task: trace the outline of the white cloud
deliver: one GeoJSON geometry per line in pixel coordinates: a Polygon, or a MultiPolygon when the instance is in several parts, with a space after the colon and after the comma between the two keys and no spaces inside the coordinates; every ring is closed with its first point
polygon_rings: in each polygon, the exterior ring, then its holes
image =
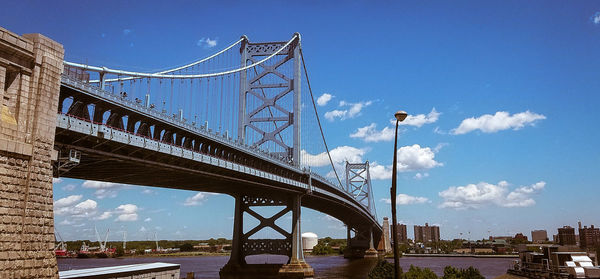
{"type": "Polygon", "coordinates": [[[320,96],[319,96],[317,100],[317,104],[320,106],[325,106],[334,96],[330,94],[326,93],[325,93],[320,96]]]}
{"type": "Polygon", "coordinates": [[[60,216],[69,216],[75,218],[86,218],[93,217],[97,212],[97,202],[93,200],[88,199],[82,202],[79,202],[83,195],[72,195],[65,198],[60,199],[54,202],[54,214],[60,216]]]}
{"type": "Polygon", "coordinates": [[[424,178],[429,177],[429,173],[416,173],[414,177],[414,179],[419,180],[423,179],[424,178]]]}
{"type": "Polygon", "coordinates": [[[64,180],[60,178],[53,178],[53,184],[58,184],[62,182],[64,180]]]}
{"type": "Polygon", "coordinates": [[[149,222],[153,220],[149,217],[145,219],[144,222],[149,222]]]}
{"type": "MultiPolygon", "coordinates": [[[[353,163],[363,162],[362,156],[366,153],[366,149],[361,149],[349,146],[340,146],[330,150],[331,160],[336,164],[341,164],[347,161],[353,163]]],[[[319,154],[314,155],[309,153],[304,150],[301,150],[301,156],[303,165],[313,167],[320,167],[330,165],[329,158],[326,151],[319,154]]]]}
{"type": "MultiPolygon", "coordinates": [[[[435,123],[438,120],[441,113],[437,112],[435,108],[431,108],[433,109],[426,115],[424,114],[412,115],[408,115],[405,120],[399,123],[399,125],[403,125],[419,127],[423,126],[425,124],[435,123]]],[[[391,119],[390,122],[394,126],[396,122],[396,119],[391,119]]]]}
{"type": "Polygon", "coordinates": [[[596,12],[591,18],[592,22],[597,25],[600,24],[600,12],[596,12]]]}
{"type": "Polygon", "coordinates": [[[377,130],[375,122],[370,124],[370,125],[363,127],[357,129],[354,133],[350,134],[350,138],[359,138],[367,142],[372,142],[389,141],[393,140],[395,135],[394,133],[394,129],[386,126],[381,130],[377,130]]]}
{"type": "Polygon", "coordinates": [[[494,115],[486,114],[476,118],[474,117],[464,119],[459,126],[450,132],[455,135],[465,134],[475,130],[479,130],[485,133],[494,133],[503,130],[511,129],[518,130],[528,125],[533,126],[537,120],[542,120],[547,118],[543,115],[534,113],[527,111],[511,115],[507,112],[503,111],[497,111],[494,115]]]}
{"type": "Polygon", "coordinates": [[[443,130],[440,129],[439,126],[436,126],[433,131],[434,133],[438,134],[443,135],[447,134],[447,132],[443,130]]]}
{"type": "Polygon", "coordinates": [[[148,230],[143,226],[142,225],[139,231],[141,232],[145,232],[148,230]]]}
{"type": "Polygon", "coordinates": [[[202,38],[196,42],[197,46],[202,46],[205,48],[211,48],[216,46],[217,44],[217,40],[216,38],[211,40],[211,39],[207,37],[208,38],[202,38]]]}
{"type": "Polygon", "coordinates": [[[114,220],[117,221],[135,221],[139,218],[137,213],[138,209],[137,205],[131,204],[125,204],[117,207],[114,214],[118,214],[118,217],[114,220]]]}
{"type": "Polygon", "coordinates": [[[132,31],[131,29],[123,29],[123,34],[126,35],[130,34],[132,31]]]}
{"type": "Polygon", "coordinates": [[[66,207],[70,206],[78,202],[84,196],[80,195],[70,195],[70,196],[54,201],[54,207],[60,207],[58,208],[66,207]]]}
{"type": "Polygon", "coordinates": [[[98,220],[104,220],[110,218],[112,216],[112,212],[108,211],[104,212],[99,216],[94,219],[98,220]]]}
{"type": "Polygon", "coordinates": [[[451,187],[446,190],[439,192],[439,196],[443,198],[444,202],[440,206],[440,208],[449,208],[460,209],[479,208],[484,206],[493,205],[504,207],[525,207],[535,205],[535,201],[531,196],[538,193],[545,188],[546,183],[541,181],[530,186],[523,186],[509,192],[509,183],[505,181],[500,181],[497,185],[485,182],[481,182],[477,184],[470,184],[465,186],[451,187]]]}
{"type": "MultiPolygon", "coordinates": [[[[425,203],[429,201],[429,199],[424,197],[420,197],[412,196],[404,194],[398,194],[396,197],[396,204],[399,205],[421,204],[425,203]]],[[[388,204],[391,204],[391,199],[389,198],[385,198],[380,200],[388,204]]]]}
{"type": "Polygon", "coordinates": [[[208,193],[200,192],[198,192],[198,193],[191,197],[186,198],[185,203],[184,201],[184,206],[194,206],[201,205],[208,197],[208,193]]]}
{"type": "Polygon", "coordinates": [[[77,186],[73,184],[69,184],[60,188],[63,190],[66,191],[73,191],[76,187],[77,186]]]}
{"type": "Polygon", "coordinates": [[[122,184],[106,182],[87,180],[82,183],[82,188],[96,189],[94,195],[99,199],[109,198],[113,198],[117,196],[119,190],[127,185],[122,184]]]}
{"type": "Polygon", "coordinates": [[[337,117],[342,120],[353,118],[361,114],[363,108],[372,104],[372,101],[353,103],[349,103],[344,101],[340,101],[339,107],[347,107],[346,109],[342,109],[330,111],[326,112],[324,116],[330,121],[334,121],[337,117]]]}
{"type": "Polygon", "coordinates": [[[142,190],[142,193],[145,194],[153,194],[154,192],[153,190],[149,189],[146,189],[142,190]]]}
{"type": "Polygon", "coordinates": [[[369,164],[369,168],[370,176],[372,180],[378,180],[391,179],[392,175],[392,165],[384,166],[385,165],[380,165],[376,162],[373,162],[369,164]]]}
{"type": "Polygon", "coordinates": [[[66,219],[62,221],[58,224],[65,225],[72,225],[76,222],[70,221],[67,219],[66,219]]]}
{"type": "Polygon", "coordinates": [[[435,161],[435,152],[428,147],[422,147],[417,144],[410,146],[404,146],[398,149],[397,154],[397,159],[398,163],[397,167],[399,172],[403,172],[410,171],[430,169],[439,166],[443,166],[443,164],[435,161]]]}
{"type": "MultiPolygon", "coordinates": [[[[443,166],[443,163],[437,162],[435,159],[435,150],[438,150],[442,147],[432,149],[428,147],[422,147],[417,144],[413,144],[415,145],[402,147],[397,150],[397,172],[407,172],[431,169],[439,166],[443,166]]],[[[376,162],[371,162],[369,170],[371,179],[378,180],[391,179],[392,175],[392,165],[381,165],[376,162]]],[[[349,162],[363,162],[362,157],[365,153],[365,149],[355,149],[363,152],[361,153],[354,152],[355,156],[354,160],[349,162]]],[[[348,156],[353,154],[353,148],[346,150],[342,150],[341,154],[348,156]]],[[[417,176],[421,176],[425,177],[429,174],[421,174],[417,176]]],[[[343,171],[342,167],[337,168],[343,171]]],[[[343,159],[340,163],[344,162],[343,159]]]]}
{"type": "Polygon", "coordinates": [[[444,143],[438,143],[433,149],[434,153],[439,153],[440,150],[444,147],[449,145],[449,143],[448,143],[442,142],[444,143]]]}

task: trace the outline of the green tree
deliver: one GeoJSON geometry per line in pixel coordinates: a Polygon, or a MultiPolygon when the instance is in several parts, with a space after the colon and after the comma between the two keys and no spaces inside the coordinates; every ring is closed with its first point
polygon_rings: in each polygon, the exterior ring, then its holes
{"type": "Polygon", "coordinates": [[[347,245],[343,244],[339,246],[339,251],[338,249],[339,254],[342,254],[343,256],[345,249],[346,251],[346,246],[347,245]]]}
{"type": "Polygon", "coordinates": [[[213,247],[217,245],[218,243],[218,241],[213,238],[212,238],[207,241],[207,242],[209,246],[213,247]]]}
{"type": "Polygon", "coordinates": [[[402,278],[405,279],[436,279],[438,278],[436,274],[434,272],[427,268],[422,269],[418,267],[411,265],[408,271],[402,274],[402,278]]]}
{"type": "Polygon", "coordinates": [[[450,266],[446,266],[444,269],[444,274],[443,279],[484,279],[485,277],[480,274],[479,270],[471,266],[469,268],[465,269],[461,269],[450,266]]]}
{"type": "Polygon", "coordinates": [[[122,246],[117,246],[114,256],[117,257],[122,257],[124,254],[124,250],[122,246]]]}
{"type": "MultiPolygon", "coordinates": [[[[380,260],[374,268],[369,272],[368,277],[370,279],[393,279],[394,277],[394,264],[388,262],[384,260],[380,260]]],[[[402,273],[402,271],[400,268],[400,273],[402,273]]]]}
{"type": "Polygon", "coordinates": [[[335,253],[335,252],[331,246],[321,243],[319,243],[313,247],[311,254],[316,255],[326,255],[335,253]]]}
{"type": "Polygon", "coordinates": [[[180,248],[180,251],[184,252],[193,251],[194,249],[193,245],[190,243],[186,243],[182,244],[179,248],[180,248]]]}

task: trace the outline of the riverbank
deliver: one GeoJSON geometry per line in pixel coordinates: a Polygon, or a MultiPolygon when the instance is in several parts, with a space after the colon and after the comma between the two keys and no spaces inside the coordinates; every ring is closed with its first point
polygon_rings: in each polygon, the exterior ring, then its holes
{"type": "MultiPolygon", "coordinates": [[[[197,279],[210,279],[219,277],[219,270],[229,261],[229,256],[200,256],[178,257],[149,257],[104,258],[96,258],[82,259],[70,258],[58,259],[58,266],[60,271],[67,270],[87,268],[158,262],[181,264],[181,276],[184,277],[189,272],[194,272],[197,279]]],[[[472,266],[480,270],[481,274],[488,279],[492,279],[505,274],[507,269],[511,266],[513,258],[477,258],[455,257],[404,257],[400,259],[400,264],[403,270],[407,271],[412,265],[430,269],[439,276],[443,276],[443,268],[450,265],[458,268],[466,268],[472,266]]],[[[307,256],[306,261],[315,271],[315,279],[337,279],[341,278],[352,279],[364,279],[377,261],[366,259],[346,259],[341,256],[307,256]]],[[[274,255],[255,255],[247,258],[248,264],[283,263],[287,262],[287,257],[274,255]]],[[[391,262],[392,258],[387,260],[391,262]]]]}
{"type": "MultiPolygon", "coordinates": [[[[479,258],[517,258],[520,256],[516,255],[494,255],[474,254],[403,254],[403,257],[458,257],[479,258]]],[[[391,257],[393,258],[393,254],[391,257]]],[[[386,258],[389,257],[388,255],[386,258]]]]}

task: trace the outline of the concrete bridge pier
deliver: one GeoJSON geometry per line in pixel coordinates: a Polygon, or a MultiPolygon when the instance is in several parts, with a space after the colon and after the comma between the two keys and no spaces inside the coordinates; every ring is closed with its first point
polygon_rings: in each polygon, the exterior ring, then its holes
{"type": "Polygon", "coordinates": [[[64,51],[61,45],[40,34],[28,34],[20,36],[0,27],[0,233],[2,237],[0,244],[0,278],[58,278],[57,262],[53,251],[54,241],[52,165],[53,149],[56,124],[56,114],[58,103],[64,51]]]}
{"type": "Polygon", "coordinates": [[[378,258],[378,252],[375,248],[375,240],[372,227],[360,227],[359,229],[355,229],[349,226],[348,225],[347,234],[347,247],[343,254],[345,258],[378,258]],[[351,238],[351,231],[355,231],[355,236],[351,238]]]}
{"type": "Polygon", "coordinates": [[[313,278],[314,270],[305,262],[302,247],[300,219],[301,207],[301,195],[295,195],[284,197],[275,197],[236,195],[232,250],[229,262],[220,270],[220,279],[273,278],[313,278]],[[245,256],[267,254],[285,255],[289,257],[288,264],[246,264],[245,256]],[[265,227],[269,227],[281,234],[285,239],[250,239],[250,237],[265,227]],[[285,206],[285,208],[271,217],[264,217],[250,208],[252,206],[285,206]],[[292,212],[292,231],[288,232],[275,224],[276,220],[280,218],[290,211],[292,212]],[[243,220],[244,212],[257,219],[261,223],[245,233],[243,231],[243,220]]]}

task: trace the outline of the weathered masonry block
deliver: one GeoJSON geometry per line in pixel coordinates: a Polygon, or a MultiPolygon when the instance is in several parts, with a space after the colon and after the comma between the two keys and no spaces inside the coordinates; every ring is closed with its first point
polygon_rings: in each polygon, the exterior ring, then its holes
{"type": "Polygon", "coordinates": [[[61,45],[40,34],[27,34],[20,36],[0,27],[0,237],[0,278],[58,278],[57,263],[53,252],[54,244],[53,204],[51,159],[54,142],[57,110],[64,51],[61,45]]]}

